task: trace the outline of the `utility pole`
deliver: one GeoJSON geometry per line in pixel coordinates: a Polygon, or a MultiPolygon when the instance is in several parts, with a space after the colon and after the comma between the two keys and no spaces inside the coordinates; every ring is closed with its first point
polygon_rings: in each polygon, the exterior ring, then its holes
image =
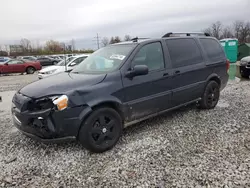
{"type": "Polygon", "coordinates": [[[100,43],[99,45],[100,37],[98,34],[98,32],[96,37],[94,37],[97,43],[98,50],[100,47],[100,43]]]}

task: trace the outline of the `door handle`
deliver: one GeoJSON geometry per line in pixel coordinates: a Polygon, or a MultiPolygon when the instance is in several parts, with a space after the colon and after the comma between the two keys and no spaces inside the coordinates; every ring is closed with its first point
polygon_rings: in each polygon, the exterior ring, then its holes
{"type": "Polygon", "coordinates": [[[179,75],[180,73],[180,71],[178,70],[177,71],[176,70],[174,74],[176,75],[179,75]]]}
{"type": "Polygon", "coordinates": [[[168,77],[170,75],[168,73],[164,73],[163,76],[164,77],[168,77]]]}

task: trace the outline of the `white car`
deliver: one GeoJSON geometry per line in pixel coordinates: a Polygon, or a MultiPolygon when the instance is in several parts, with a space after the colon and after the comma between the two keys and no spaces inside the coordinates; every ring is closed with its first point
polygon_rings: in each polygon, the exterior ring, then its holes
{"type": "Polygon", "coordinates": [[[39,71],[38,74],[38,78],[40,79],[63,72],[71,70],[89,56],[90,55],[82,55],[78,56],[73,56],[66,59],[66,63],[65,64],[65,60],[60,61],[58,64],[51,66],[46,67],[39,71]]]}

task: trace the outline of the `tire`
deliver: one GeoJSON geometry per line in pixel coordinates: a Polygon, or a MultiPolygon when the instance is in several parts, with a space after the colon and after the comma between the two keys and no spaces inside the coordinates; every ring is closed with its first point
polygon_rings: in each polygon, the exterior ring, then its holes
{"type": "Polygon", "coordinates": [[[201,100],[199,103],[199,108],[204,109],[213,109],[217,104],[219,100],[220,94],[220,89],[219,84],[215,81],[210,81],[206,86],[206,87],[201,100]]]}
{"type": "Polygon", "coordinates": [[[241,73],[241,77],[244,78],[245,78],[249,79],[249,75],[247,75],[243,73],[241,73]]]}
{"type": "Polygon", "coordinates": [[[56,65],[58,62],[57,61],[53,61],[52,64],[52,65],[56,65]]]}
{"type": "Polygon", "coordinates": [[[123,126],[122,123],[122,119],[118,112],[115,110],[111,108],[106,107],[102,107],[95,110],[91,113],[83,123],[78,134],[78,141],[88,150],[95,153],[101,153],[106,151],[109,150],[115,146],[119,139],[122,133],[123,126]]]}
{"type": "Polygon", "coordinates": [[[27,67],[26,72],[28,74],[35,74],[33,73],[37,70],[33,67],[27,67]]]}

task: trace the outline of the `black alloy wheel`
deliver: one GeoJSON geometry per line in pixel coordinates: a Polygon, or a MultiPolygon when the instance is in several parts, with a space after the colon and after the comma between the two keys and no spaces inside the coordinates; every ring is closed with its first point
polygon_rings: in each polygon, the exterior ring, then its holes
{"type": "Polygon", "coordinates": [[[36,69],[32,67],[28,67],[26,71],[27,74],[34,74],[35,70],[36,69]]]}
{"type": "Polygon", "coordinates": [[[78,139],[83,145],[86,149],[90,150],[90,151],[98,153],[106,151],[110,149],[116,144],[120,137],[122,132],[122,121],[120,115],[114,109],[110,108],[99,108],[94,111],[86,120],[83,124],[79,132],[78,139]]]}
{"type": "Polygon", "coordinates": [[[202,109],[210,109],[214,108],[217,104],[219,100],[220,95],[220,91],[219,84],[215,81],[210,81],[207,85],[205,89],[204,93],[201,100],[199,104],[202,109]]]}

